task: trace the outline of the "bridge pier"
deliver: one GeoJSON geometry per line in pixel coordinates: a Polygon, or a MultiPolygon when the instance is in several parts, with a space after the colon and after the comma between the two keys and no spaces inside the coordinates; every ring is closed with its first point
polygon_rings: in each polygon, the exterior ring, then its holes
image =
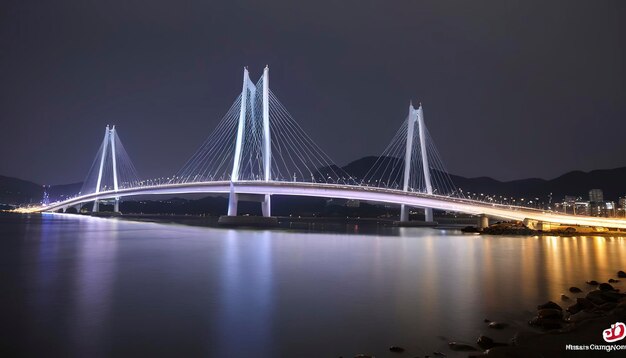
{"type": "Polygon", "coordinates": [[[408,222],[409,220],[409,209],[406,205],[402,204],[401,206],[400,217],[400,222],[408,222]]]}
{"type": "Polygon", "coordinates": [[[237,195],[234,191],[234,186],[232,182],[231,182],[230,186],[229,199],[228,207],[228,211],[227,215],[230,216],[237,216],[237,212],[238,200],[237,195]]]}
{"type": "MultiPolygon", "coordinates": [[[[408,222],[409,220],[409,209],[410,208],[403,204],[401,205],[400,216],[400,222],[408,222]]],[[[424,208],[425,216],[425,222],[432,222],[434,221],[433,210],[432,208],[424,208]]]]}
{"type": "MultiPolygon", "coordinates": [[[[113,202],[113,212],[119,213],[119,206],[120,198],[118,197],[116,197],[113,202]]],[[[99,212],[100,210],[100,202],[99,200],[95,200],[93,205],[92,212],[99,212]]]]}
{"type": "Polygon", "coordinates": [[[478,216],[478,220],[477,227],[479,230],[482,230],[488,227],[489,225],[489,220],[488,216],[482,214],[478,216]]]}
{"type": "Polygon", "coordinates": [[[432,222],[434,221],[433,210],[432,208],[425,208],[425,222],[432,222]]]}
{"type": "Polygon", "coordinates": [[[238,203],[240,200],[254,202],[261,202],[262,216],[267,218],[271,217],[271,194],[256,195],[258,194],[237,194],[234,190],[234,185],[231,184],[231,190],[230,188],[228,210],[227,216],[237,216],[238,203]]]}
{"type": "Polygon", "coordinates": [[[432,208],[424,208],[425,217],[425,221],[409,221],[409,215],[410,207],[406,205],[402,204],[400,214],[400,220],[395,222],[394,221],[394,226],[409,227],[432,227],[437,226],[437,222],[433,221],[433,213],[432,208]]]}
{"type": "Polygon", "coordinates": [[[270,194],[266,194],[262,203],[261,202],[262,208],[262,215],[265,217],[271,217],[271,198],[270,194]]]}
{"type": "Polygon", "coordinates": [[[274,227],[278,225],[278,219],[271,216],[271,194],[238,194],[235,192],[233,183],[231,182],[230,188],[228,210],[228,214],[219,218],[218,223],[219,225],[231,227],[274,227]],[[257,202],[261,203],[262,216],[237,216],[237,211],[238,203],[240,200],[244,201],[257,202]]]}

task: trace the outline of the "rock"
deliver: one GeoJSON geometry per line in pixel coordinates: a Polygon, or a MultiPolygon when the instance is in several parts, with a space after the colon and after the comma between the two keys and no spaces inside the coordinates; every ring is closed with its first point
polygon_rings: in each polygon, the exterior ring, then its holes
{"type": "Polygon", "coordinates": [[[477,343],[477,345],[484,350],[488,350],[494,347],[501,346],[505,346],[508,344],[496,342],[492,339],[486,336],[482,335],[478,338],[477,343]]]}
{"type": "Polygon", "coordinates": [[[543,319],[562,319],[563,315],[563,311],[559,309],[547,308],[546,309],[542,309],[538,311],[537,316],[538,318],[543,319]]]}
{"type": "Polygon", "coordinates": [[[602,291],[613,291],[615,290],[613,286],[608,283],[601,283],[598,288],[602,291]]]}
{"type": "Polygon", "coordinates": [[[390,348],[389,346],[389,351],[394,352],[400,353],[405,351],[405,349],[401,347],[397,346],[391,346],[390,348]]]}
{"type": "Polygon", "coordinates": [[[480,231],[477,227],[471,226],[467,226],[463,228],[462,227],[461,232],[466,233],[480,233],[480,231]]]}
{"type": "Polygon", "coordinates": [[[577,298],[577,302],[573,305],[572,305],[567,308],[567,312],[570,312],[571,314],[575,314],[583,310],[586,310],[595,308],[595,304],[586,298],[577,298]]]}
{"type": "Polygon", "coordinates": [[[595,318],[599,316],[599,314],[591,311],[581,311],[576,313],[569,316],[568,321],[571,322],[578,322],[586,320],[591,318],[595,318]]]}
{"type": "Polygon", "coordinates": [[[611,278],[607,281],[610,283],[615,283],[619,282],[619,280],[613,279],[611,278]]]}
{"type": "Polygon", "coordinates": [[[615,302],[607,302],[599,306],[594,310],[599,311],[607,312],[612,310],[617,307],[617,303],[615,302]]]}
{"type": "Polygon", "coordinates": [[[500,322],[490,322],[488,326],[489,328],[498,329],[502,329],[507,327],[508,325],[508,324],[500,322]]]}
{"type": "Polygon", "coordinates": [[[595,290],[590,292],[586,295],[586,299],[590,301],[596,305],[602,305],[608,302],[617,302],[626,297],[626,295],[615,291],[607,291],[595,290]]]}
{"type": "Polygon", "coordinates": [[[605,303],[606,301],[602,294],[602,291],[598,290],[595,290],[588,293],[585,298],[590,301],[595,305],[601,305],[605,303]]]}
{"type": "Polygon", "coordinates": [[[470,345],[465,344],[456,342],[449,342],[448,344],[451,350],[452,349],[454,351],[475,351],[478,350],[474,347],[470,345]]]}
{"type": "Polygon", "coordinates": [[[566,310],[568,312],[573,315],[579,313],[581,310],[582,312],[582,307],[577,303],[574,304],[569,306],[566,310]]]}
{"type": "Polygon", "coordinates": [[[625,298],[626,298],[626,294],[624,294],[614,291],[600,291],[601,293],[602,298],[606,301],[611,302],[617,302],[625,298]]]}
{"type": "Polygon", "coordinates": [[[617,274],[618,278],[626,278],[626,272],[620,270],[617,274]]]}
{"type": "Polygon", "coordinates": [[[493,347],[495,342],[490,338],[486,336],[482,335],[478,337],[477,344],[481,349],[487,350],[493,347]]]}
{"type": "Polygon", "coordinates": [[[569,290],[572,293],[579,293],[583,291],[580,288],[576,287],[572,286],[574,287],[570,287],[569,290]]]}
{"type": "Polygon", "coordinates": [[[561,299],[565,301],[565,300],[569,300],[570,298],[564,294],[562,294],[561,297],[561,299]]]}
{"type": "Polygon", "coordinates": [[[563,310],[561,306],[556,303],[552,301],[551,301],[546,302],[546,303],[538,305],[537,308],[538,310],[549,309],[556,309],[561,311],[563,310]]]}
{"type": "Polygon", "coordinates": [[[563,323],[561,319],[548,318],[548,319],[545,318],[535,317],[528,322],[530,325],[539,327],[548,330],[558,329],[562,328],[562,323],[563,323]]]}
{"type": "Polygon", "coordinates": [[[584,309],[593,309],[595,306],[593,302],[585,298],[577,298],[577,304],[582,305],[580,306],[584,309]]]}
{"type": "Polygon", "coordinates": [[[589,280],[591,281],[587,281],[585,282],[589,285],[596,286],[598,285],[598,282],[594,280],[589,280]]]}

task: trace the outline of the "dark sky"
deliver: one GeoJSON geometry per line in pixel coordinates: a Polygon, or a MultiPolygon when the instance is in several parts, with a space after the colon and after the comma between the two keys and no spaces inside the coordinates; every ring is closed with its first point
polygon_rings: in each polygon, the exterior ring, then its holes
{"type": "Polygon", "coordinates": [[[426,123],[450,172],[466,176],[490,176],[500,179],[535,177],[551,178],[568,171],[626,166],[626,1],[292,1],[187,1],[3,0],[0,5],[0,174],[51,184],[82,181],[93,160],[106,124],[116,124],[123,142],[143,178],[175,173],[209,134],[241,90],[242,66],[249,66],[254,82],[269,63],[271,88],[307,132],[339,164],[382,151],[405,117],[409,99],[423,102],[426,123]]]}

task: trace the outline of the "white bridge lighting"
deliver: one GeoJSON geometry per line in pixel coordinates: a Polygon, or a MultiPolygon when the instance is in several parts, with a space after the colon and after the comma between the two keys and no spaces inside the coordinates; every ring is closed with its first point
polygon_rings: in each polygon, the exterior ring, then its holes
{"type": "Polygon", "coordinates": [[[269,88],[269,70],[267,66],[256,84],[250,80],[248,69],[244,69],[242,91],[212,133],[183,167],[173,176],[141,180],[122,144],[115,127],[106,127],[104,139],[78,196],[65,200],[36,207],[20,208],[19,212],[51,212],[76,207],[80,210],[84,204],[93,203],[93,211],[98,211],[100,201],[113,199],[115,212],[119,210],[119,199],[136,196],[211,193],[229,194],[228,215],[237,215],[237,201],[258,196],[264,216],[271,216],[271,195],[305,196],[359,200],[401,205],[401,220],[408,221],[408,207],[424,207],[427,221],[432,221],[432,209],[478,215],[501,219],[522,221],[526,219],[559,224],[626,229],[626,219],[591,217],[565,214],[494,202],[492,196],[485,201],[468,198],[452,182],[425,124],[422,105],[416,108],[411,104],[406,119],[381,155],[364,177],[357,180],[337,166],[330,158],[306,133],[269,88]]]}

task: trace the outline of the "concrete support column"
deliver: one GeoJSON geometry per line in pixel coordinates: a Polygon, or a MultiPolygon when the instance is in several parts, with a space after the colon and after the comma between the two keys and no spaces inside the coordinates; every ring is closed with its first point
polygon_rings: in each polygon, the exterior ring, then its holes
{"type": "Polygon", "coordinates": [[[231,181],[230,188],[228,209],[228,211],[227,216],[237,216],[237,212],[238,200],[237,195],[234,190],[234,185],[231,181]]]}
{"type": "Polygon", "coordinates": [[[264,217],[270,217],[271,215],[271,198],[270,194],[266,194],[262,203],[262,213],[264,217]]]}
{"type": "Polygon", "coordinates": [[[403,222],[408,222],[409,220],[409,209],[406,205],[402,204],[401,206],[400,217],[400,221],[403,222]]]}
{"type": "Polygon", "coordinates": [[[432,222],[434,221],[433,210],[432,208],[425,208],[425,221],[428,222],[432,222]]]}
{"type": "Polygon", "coordinates": [[[92,212],[99,212],[99,201],[97,200],[95,200],[93,205],[92,212]]]}
{"type": "Polygon", "coordinates": [[[488,227],[489,225],[489,219],[486,215],[482,214],[478,216],[478,220],[477,227],[479,230],[482,230],[488,227]]]}
{"type": "Polygon", "coordinates": [[[117,213],[120,212],[119,207],[120,200],[119,197],[116,197],[114,200],[114,207],[113,211],[117,213]]]}

